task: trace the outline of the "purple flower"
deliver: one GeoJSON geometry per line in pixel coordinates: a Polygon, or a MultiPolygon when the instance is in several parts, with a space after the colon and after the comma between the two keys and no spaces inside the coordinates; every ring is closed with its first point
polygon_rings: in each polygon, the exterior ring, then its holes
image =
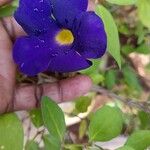
{"type": "Polygon", "coordinates": [[[26,74],[32,76],[44,71],[58,72],[62,73],[67,72],[71,72],[83,69],[90,67],[93,63],[88,59],[94,59],[99,58],[106,52],[107,39],[102,20],[93,12],[86,12],[88,3],[88,0],[25,0],[20,0],[19,8],[16,11],[14,15],[17,21],[23,28],[28,34],[28,36],[21,37],[17,39],[14,45],[13,56],[16,63],[21,71],[26,74]]]}

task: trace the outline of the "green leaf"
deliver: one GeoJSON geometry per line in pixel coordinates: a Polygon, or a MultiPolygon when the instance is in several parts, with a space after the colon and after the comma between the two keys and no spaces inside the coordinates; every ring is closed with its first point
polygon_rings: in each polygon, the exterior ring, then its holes
{"type": "Polygon", "coordinates": [[[103,150],[102,148],[100,149],[99,147],[91,146],[93,147],[89,146],[88,145],[87,150],[103,150]]]}
{"type": "Polygon", "coordinates": [[[83,150],[83,146],[82,145],[72,144],[67,144],[69,145],[65,145],[65,150],[83,150]]]}
{"type": "Polygon", "coordinates": [[[82,112],[86,112],[88,108],[91,103],[91,98],[87,96],[81,96],[81,97],[75,100],[75,107],[78,113],[79,111],[79,113],[82,112]]]}
{"type": "Polygon", "coordinates": [[[45,127],[46,127],[51,135],[56,138],[60,140],[61,141],[63,140],[66,129],[65,121],[63,112],[62,111],[58,105],[53,101],[49,98],[47,97],[43,97],[41,103],[41,107],[43,119],[45,127]]]}
{"type": "Polygon", "coordinates": [[[79,71],[83,74],[89,75],[94,73],[95,71],[96,73],[99,68],[101,62],[100,59],[95,59],[97,60],[92,60],[92,64],[93,64],[91,67],[81,71],[79,71]]]}
{"type": "Polygon", "coordinates": [[[97,84],[102,83],[105,79],[103,75],[98,73],[99,72],[95,72],[95,73],[88,75],[92,80],[93,82],[93,84],[97,84]]]}
{"type": "Polygon", "coordinates": [[[12,150],[13,147],[13,150],[22,150],[23,148],[23,142],[24,136],[22,124],[20,120],[19,119],[16,114],[12,113],[11,114],[7,114],[3,115],[0,116],[0,149],[8,150],[12,150]]]}
{"type": "Polygon", "coordinates": [[[137,0],[105,0],[108,2],[113,4],[122,5],[129,5],[136,4],[137,0]]]}
{"type": "Polygon", "coordinates": [[[138,112],[138,115],[141,125],[140,127],[143,129],[145,129],[149,127],[150,129],[150,114],[143,111],[139,111],[141,112],[138,112]]]}
{"type": "Polygon", "coordinates": [[[1,17],[12,16],[14,12],[16,9],[16,7],[11,5],[7,5],[0,8],[0,19],[1,17]]]}
{"type": "Polygon", "coordinates": [[[113,18],[111,14],[104,6],[100,5],[96,7],[96,11],[97,15],[99,15],[102,19],[104,23],[105,28],[107,35],[108,42],[106,43],[108,43],[107,48],[109,52],[114,58],[117,62],[120,68],[121,68],[121,63],[120,48],[120,44],[118,30],[113,18]]]}
{"type": "Polygon", "coordinates": [[[141,21],[146,27],[150,28],[150,12],[149,14],[150,6],[150,1],[148,0],[138,0],[137,4],[139,17],[141,21]]]}
{"type": "Polygon", "coordinates": [[[126,144],[125,145],[133,147],[135,150],[144,150],[150,146],[150,130],[139,130],[141,131],[137,131],[132,134],[127,140],[126,144]]]}
{"type": "Polygon", "coordinates": [[[42,116],[41,109],[37,109],[39,108],[35,109],[34,109],[29,112],[31,120],[32,120],[32,122],[35,126],[37,128],[41,127],[43,125],[43,121],[42,116]]]}
{"type": "Polygon", "coordinates": [[[122,114],[119,108],[115,107],[104,106],[97,111],[95,113],[92,117],[90,122],[89,129],[89,135],[90,141],[106,141],[110,140],[115,137],[119,135],[121,132],[123,124],[123,119],[122,114]]]}
{"type": "Polygon", "coordinates": [[[123,53],[123,54],[127,55],[135,51],[135,48],[131,45],[127,44],[127,45],[122,46],[121,50],[123,53]]]}
{"type": "Polygon", "coordinates": [[[82,120],[79,127],[79,139],[83,139],[84,135],[85,136],[87,129],[87,121],[86,120],[82,120]]]}
{"type": "Polygon", "coordinates": [[[150,54],[150,47],[147,43],[143,43],[135,49],[135,52],[143,54],[150,54]]]}
{"type": "Polygon", "coordinates": [[[105,79],[105,83],[108,89],[112,89],[113,87],[116,83],[117,74],[115,70],[110,70],[106,72],[105,79]]]}
{"type": "Polygon", "coordinates": [[[30,141],[29,141],[26,143],[25,150],[39,150],[38,142],[37,144],[36,142],[32,140],[30,141]]]}
{"type": "Polygon", "coordinates": [[[128,146],[124,146],[117,149],[118,150],[135,150],[131,147],[128,146]]]}
{"type": "Polygon", "coordinates": [[[59,140],[54,137],[53,137],[49,135],[45,135],[43,136],[44,146],[44,150],[60,150],[61,148],[61,144],[59,140]]]}
{"type": "Polygon", "coordinates": [[[17,7],[19,6],[19,0],[13,0],[11,4],[12,6],[17,7]]]}
{"type": "Polygon", "coordinates": [[[144,40],[146,32],[146,31],[142,23],[140,22],[138,22],[136,26],[135,34],[138,38],[137,44],[141,44],[144,40]]]}
{"type": "Polygon", "coordinates": [[[128,85],[129,86],[133,89],[135,89],[140,92],[142,88],[136,74],[133,69],[129,66],[126,66],[122,69],[123,73],[123,74],[125,81],[128,85]]]}

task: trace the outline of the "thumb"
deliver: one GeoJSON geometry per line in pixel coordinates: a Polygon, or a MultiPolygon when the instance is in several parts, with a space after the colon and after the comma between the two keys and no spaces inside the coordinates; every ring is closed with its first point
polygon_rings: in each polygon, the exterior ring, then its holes
{"type": "Polygon", "coordinates": [[[11,2],[13,0],[0,0],[0,6],[2,6],[11,2]]]}

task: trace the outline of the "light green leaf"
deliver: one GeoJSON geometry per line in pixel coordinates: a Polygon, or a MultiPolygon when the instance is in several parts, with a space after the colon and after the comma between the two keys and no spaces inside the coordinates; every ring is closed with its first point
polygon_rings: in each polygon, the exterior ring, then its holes
{"type": "Polygon", "coordinates": [[[96,8],[96,12],[98,16],[99,15],[102,19],[104,23],[105,28],[107,35],[108,44],[107,45],[108,52],[112,55],[117,62],[120,68],[121,68],[121,63],[120,48],[120,44],[118,30],[113,18],[111,14],[104,6],[100,5],[99,4],[96,8]]]}
{"type": "Polygon", "coordinates": [[[49,135],[45,135],[43,136],[44,146],[44,150],[60,150],[61,149],[61,145],[60,141],[56,139],[56,138],[49,135]]]}
{"type": "Polygon", "coordinates": [[[97,60],[92,60],[92,64],[93,64],[91,67],[84,70],[79,71],[83,74],[89,75],[95,73],[93,72],[97,72],[99,68],[101,62],[100,59],[95,59],[97,60]]]}
{"type": "Polygon", "coordinates": [[[83,139],[84,135],[85,136],[87,129],[87,121],[86,120],[82,120],[79,127],[79,139],[83,139]]]}
{"type": "Polygon", "coordinates": [[[45,127],[46,127],[51,135],[52,136],[55,138],[59,139],[61,141],[63,140],[66,129],[65,121],[63,112],[62,111],[58,105],[53,101],[49,98],[47,97],[43,97],[41,103],[41,107],[43,119],[45,127]]]}
{"type": "Polygon", "coordinates": [[[20,120],[18,118],[16,114],[10,113],[12,114],[8,114],[2,115],[0,117],[0,149],[8,150],[12,150],[13,147],[13,150],[22,150],[23,148],[23,142],[24,136],[22,124],[20,120]]]}
{"type": "Polygon", "coordinates": [[[38,128],[42,126],[43,125],[43,121],[42,116],[41,109],[37,109],[39,108],[31,110],[29,114],[30,114],[30,119],[31,117],[32,122],[35,126],[36,127],[38,128]]]}
{"type": "Polygon", "coordinates": [[[118,150],[135,150],[131,147],[128,146],[124,146],[117,149],[118,150]]]}
{"type": "Polygon", "coordinates": [[[69,145],[65,145],[65,150],[83,150],[83,146],[82,145],[72,144],[67,144],[69,145]]]}
{"type": "Polygon", "coordinates": [[[86,112],[88,108],[88,107],[91,103],[91,98],[87,96],[81,96],[81,97],[75,100],[75,107],[78,113],[79,111],[79,113],[82,112],[86,112]]]}
{"type": "Polygon", "coordinates": [[[136,4],[137,0],[105,0],[108,2],[113,4],[122,5],[129,5],[136,4]]]}
{"type": "Polygon", "coordinates": [[[102,83],[105,79],[103,75],[98,72],[95,72],[95,73],[88,75],[92,80],[93,82],[93,84],[97,84],[102,83]]]}
{"type": "Polygon", "coordinates": [[[137,131],[132,134],[127,140],[126,144],[125,145],[133,147],[135,150],[144,150],[150,146],[150,130],[139,130],[141,131],[137,131]]]}
{"type": "Polygon", "coordinates": [[[146,27],[150,28],[150,12],[149,14],[150,8],[150,1],[148,0],[138,0],[137,4],[139,17],[141,21],[146,27]]]}
{"type": "Polygon", "coordinates": [[[36,142],[32,140],[30,141],[29,141],[26,143],[25,150],[39,150],[38,142],[37,144],[36,142]]]}
{"type": "Polygon", "coordinates": [[[123,119],[122,114],[119,108],[116,107],[104,106],[101,108],[92,116],[89,127],[89,135],[90,141],[106,141],[110,140],[115,137],[119,135],[121,132],[123,123],[123,119]]]}

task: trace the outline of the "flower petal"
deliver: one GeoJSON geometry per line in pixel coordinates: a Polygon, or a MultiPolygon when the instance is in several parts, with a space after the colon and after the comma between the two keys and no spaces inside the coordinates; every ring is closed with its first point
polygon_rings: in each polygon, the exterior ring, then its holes
{"type": "Polygon", "coordinates": [[[75,18],[76,18],[77,15],[83,11],[86,11],[88,3],[88,0],[51,0],[53,10],[53,14],[56,19],[63,27],[71,29],[75,18]]]}
{"type": "Polygon", "coordinates": [[[66,53],[63,53],[63,52],[57,55],[50,63],[48,71],[49,70],[53,72],[58,72],[63,73],[72,72],[84,69],[89,67],[93,64],[91,62],[87,60],[82,57],[76,52],[73,50],[69,50],[71,51],[66,51],[66,53]]]}
{"type": "Polygon", "coordinates": [[[52,57],[51,55],[51,51],[50,46],[48,42],[47,36],[37,37],[33,36],[30,36],[26,37],[22,37],[16,40],[13,51],[13,56],[14,60],[18,65],[20,70],[24,73],[28,75],[33,76],[39,73],[39,72],[43,72],[43,71],[47,70],[49,64],[52,57]]]}
{"type": "Polygon", "coordinates": [[[75,43],[74,47],[83,57],[88,58],[99,58],[105,53],[107,45],[107,39],[106,34],[103,23],[100,17],[99,17],[93,12],[85,12],[81,14],[76,21],[74,31],[75,39],[75,43]]]}
{"type": "Polygon", "coordinates": [[[37,35],[41,33],[45,32],[55,25],[54,20],[50,17],[51,15],[51,5],[49,0],[20,0],[19,7],[16,11],[14,15],[14,16],[17,21],[23,28],[28,34],[35,34],[37,35]]]}

